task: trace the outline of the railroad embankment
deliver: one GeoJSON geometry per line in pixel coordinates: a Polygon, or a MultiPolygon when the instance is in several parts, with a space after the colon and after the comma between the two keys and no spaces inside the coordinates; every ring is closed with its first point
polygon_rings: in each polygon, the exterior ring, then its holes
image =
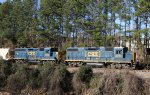
{"type": "Polygon", "coordinates": [[[0,91],[1,89],[0,95],[53,95],[149,95],[150,93],[150,78],[148,77],[143,77],[144,72],[149,73],[148,71],[142,71],[120,70],[115,70],[99,68],[95,68],[93,69],[90,67],[83,66],[79,68],[68,68],[62,65],[56,66],[55,66],[51,64],[43,64],[45,65],[40,64],[37,68],[29,68],[29,66],[25,64],[16,64],[1,62],[0,65],[0,91]]]}

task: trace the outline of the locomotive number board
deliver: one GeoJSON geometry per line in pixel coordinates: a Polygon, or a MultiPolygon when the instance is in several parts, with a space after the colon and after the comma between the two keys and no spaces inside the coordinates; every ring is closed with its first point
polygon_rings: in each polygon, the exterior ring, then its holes
{"type": "Polygon", "coordinates": [[[91,57],[98,57],[99,56],[99,52],[87,52],[87,55],[91,57]]]}
{"type": "Polygon", "coordinates": [[[28,52],[28,55],[35,55],[35,52],[28,52]]]}

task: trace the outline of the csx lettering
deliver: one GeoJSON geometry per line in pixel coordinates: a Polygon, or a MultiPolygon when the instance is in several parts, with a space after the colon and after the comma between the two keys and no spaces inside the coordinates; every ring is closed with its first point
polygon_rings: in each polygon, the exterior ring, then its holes
{"type": "Polygon", "coordinates": [[[99,56],[99,52],[88,52],[88,56],[99,56]]]}
{"type": "Polygon", "coordinates": [[[28,55],[35,55],[35,52],[28,52],[28,55]]]}

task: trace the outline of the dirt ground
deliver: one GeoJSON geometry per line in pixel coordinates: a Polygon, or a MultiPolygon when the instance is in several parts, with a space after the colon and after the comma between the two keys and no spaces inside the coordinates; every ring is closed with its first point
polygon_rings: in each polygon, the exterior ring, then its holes
{"type": "MultiPolygon", "coordinates": [[[[114,73],[118,72],[116,73],[125,72],[129,72],[138,76],[145,79],[150,79],[150,70],[133,70],[119,69],[114,69],[100,68],[93,68],[93,73],[107,73],[105,72],[110,73],[114,73]]],[[[68,68],[67,68],[69,72],[73,73],[77,71],[78,69],[78,67],[70,67],[68,68]]]]}

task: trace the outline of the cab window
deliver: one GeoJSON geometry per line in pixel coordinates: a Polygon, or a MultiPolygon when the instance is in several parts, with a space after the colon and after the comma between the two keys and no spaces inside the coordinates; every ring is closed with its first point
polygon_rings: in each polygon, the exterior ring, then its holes
{"type": "Polygon", "coordinates": [[[116,54],[122,54],[122,50],[116,50],[116,54]]]}
{"type": "Polygon", "coordinates": [[[49,50],[46,50],[45,53],[49,53],[49,50]]]}

